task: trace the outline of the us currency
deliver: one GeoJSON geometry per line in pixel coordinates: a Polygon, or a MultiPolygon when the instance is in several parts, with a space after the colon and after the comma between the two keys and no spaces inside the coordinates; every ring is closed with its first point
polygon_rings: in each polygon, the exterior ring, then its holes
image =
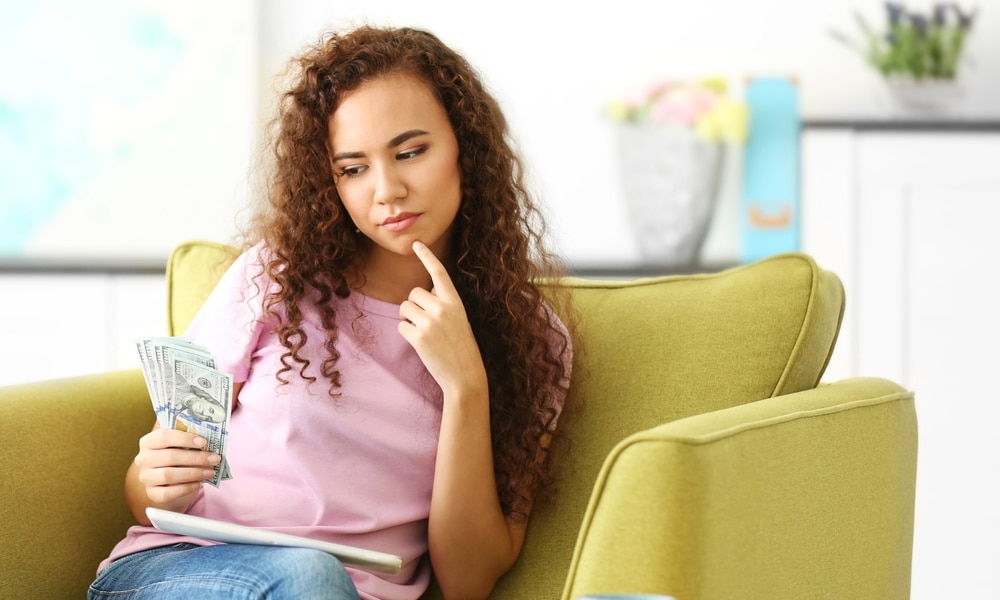
{"type": "Polygon", "coordinates": [[[142,362],[148,389],[160,427],[165,428],[173,428],[175,409],[171,404],[167,392],[172,384],[171,365],[177,357],[195,361],[215,369],[215,360],[205,348],[193,344],[184,338],[172,337],[141,338],[136,344],[142,362]]]}
{"type": "Polygon", "coordinates": [[[233,400],[232,392],[233,382],[230,374],[219,371],[215,359],[208,350],[183,338],[173,337],[140,338],[136,344],[154,411],[160,427],[192,432],[207,440],[206,449],[223,457],[214,469],[213,476],[205,481],[216,486],[223,480],[232,478],[225,452],[233,400]]]}

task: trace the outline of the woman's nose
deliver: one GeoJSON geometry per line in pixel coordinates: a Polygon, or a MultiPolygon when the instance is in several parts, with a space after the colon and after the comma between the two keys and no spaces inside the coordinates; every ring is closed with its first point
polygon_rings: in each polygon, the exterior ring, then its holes
{"type": "Polygon", "coordinates": [[[376,187],[374,193],[374,203],[382,205],[391,204],[402,198],[406,195],[406,188],[395,169],[389,168],[378,169],[376,181],[376,187]]]}

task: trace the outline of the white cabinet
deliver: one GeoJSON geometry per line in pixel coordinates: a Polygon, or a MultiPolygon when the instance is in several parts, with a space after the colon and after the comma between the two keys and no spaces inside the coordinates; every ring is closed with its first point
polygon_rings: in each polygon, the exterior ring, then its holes
{"type": "Polygon", "coordinates": [[[871,375],[893,379],[915,391],[920,434],[911,598],[918,600],[947,597],[968,599],[1000,597],[1000,466],[1000,393],[995,381],[1000,355],[1000,306],[994,293],[1000,258],[1000,124],[954,127],[925,125],[911,130],[893,124],[805,128],[802,141],[803,249],[844,279],[848,302],[841,338],[826,379],[871,375]]]}
{"type": "Polygon", "coordinates": [[[134,339],[141,336],[165,334],[166,312],[165,280],[163,274],[89,273],[55,273],[54,272],[0,273],[0,385],[72,376],[140,366],[134,347],[134,339]]]}

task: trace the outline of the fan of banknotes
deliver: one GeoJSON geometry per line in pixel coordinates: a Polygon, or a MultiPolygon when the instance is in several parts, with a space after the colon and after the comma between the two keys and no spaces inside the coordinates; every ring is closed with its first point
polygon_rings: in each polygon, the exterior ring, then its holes
{"type": "Polygon", "coordinates": [[[166,429],[176,429],[195,433],[207,440],[207,449],[223,458],[215,468],[213,477],[204,481],[217,487],[221,481],[232,477],[225,455],[225,451],[233,400],[232,391],[233,386],[232,375],[218,370],[215,359],[208,350],[180,337],[151,337],[135,341],[142,364],[145,379],[159,426],[166,429]]]}

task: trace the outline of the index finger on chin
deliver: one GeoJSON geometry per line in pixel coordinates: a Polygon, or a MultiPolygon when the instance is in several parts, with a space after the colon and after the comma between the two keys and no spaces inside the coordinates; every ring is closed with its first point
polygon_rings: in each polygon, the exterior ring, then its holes
{"type": "Polygon", "coordinates": [[[455,293],[455,289],[447,270],[443,264],[433,252],[423,243],[419,241],[415,241],[412,246],[415,254],[424,266],[431,277],[433,287],[437,292],[446,291],[450,293],[455,293]]]}

